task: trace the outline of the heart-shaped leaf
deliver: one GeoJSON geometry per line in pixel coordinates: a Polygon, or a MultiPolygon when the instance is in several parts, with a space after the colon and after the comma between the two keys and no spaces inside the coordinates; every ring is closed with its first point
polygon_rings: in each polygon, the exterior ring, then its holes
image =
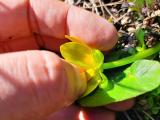
{"type": "Polygon", "coordinates": [[[90,94],[87,96],[79,100],[80,105],[90,107],[100,106],[115,102],[121,101],[132,98],[150,91],[156,88],[160,85],[160,63],[156,61],[150,60],[139,60],[134,63],[129,67],[121,73],[113,78],[113,79],[108,81],[112,84],[114,86],[109,89],[108,89],[107,85],[103,85],[103,84],[107,84],[104,82],[101,83],[102,85],[99,85],[99,88],[98,88],[90,94]]]}

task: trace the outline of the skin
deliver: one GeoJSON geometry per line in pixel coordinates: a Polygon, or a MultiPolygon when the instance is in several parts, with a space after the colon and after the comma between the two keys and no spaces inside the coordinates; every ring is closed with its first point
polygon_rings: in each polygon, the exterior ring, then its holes
{"type": "MultiPolygon", "coordinates": [[[[54,0],[0,0],[0,53],[0,83],[1,87],[0,92],[0,119],[5,120],[58,120],[56,119],[63,120],[68,117],[68,120],[76,120],[78,115],[81,113],[85,118],[85,120],[96,120],[100,119],[114,120],[115,116],[113,111],[109,111],[104,107],[91,109],[81,108],[71,104],[85,91],[86,81],[79,74],[79,69],[64,61],[53,52],[58,52],[61,44],[67,41],[64,37],[66,34],[82,38],[86,44],[104,51],[111,49],[117,41],[117,33],[114,27],[104,19],[91,13],[76,7],[67,5],[61,2],[54,0]],[[68,77],[68,70],[70,74],[68,77]],[[38,50],[40,49],[46,49],[44,50],[38,50]]],[[[128,101],[107,106],[110,110],[125,110],[129,108],[133,105],[133,99],[128,101]]]]}

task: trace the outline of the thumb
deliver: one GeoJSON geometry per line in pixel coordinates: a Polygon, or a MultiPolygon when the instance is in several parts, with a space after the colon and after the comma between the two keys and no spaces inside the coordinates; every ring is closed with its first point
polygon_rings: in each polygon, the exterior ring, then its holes
{"type": "Polygon", "coordinates": [[[67,106],[74,102],[74,101],[84,90],[86,86],[86,82],[79,73],[78,69],[67,63],[60,58],[56,55],[50,52],[44,51],[40,51],[29,51],[13,53],[3,54],[0,55],[0,87],[1,85],[0,94],[0,120],[37,120],[45,118],[50,114],[65,106],[67,106]]]}

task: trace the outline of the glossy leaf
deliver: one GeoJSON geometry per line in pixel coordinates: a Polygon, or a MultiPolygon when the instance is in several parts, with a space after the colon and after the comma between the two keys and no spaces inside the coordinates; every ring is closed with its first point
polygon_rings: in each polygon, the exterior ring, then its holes
{"type": "Polygon", "coordinates": [[[94,92],[83,98],[78,101],[81,104],[79,105],[91,107],[100,106],[115,102],[121,101],[132,98],[150,91],[156,88],[160,85],[160,63],[156,61],[148,60],[139,60],[134,63],[120,74],[114,77],[114,79],[110,80],[109,79],[109,83],[113,85],[110,89],[108,89],[107,85],[102,85],[107,83],[103,82],[102,82],[100,86],[94,92]]]}
{"type": "Polygon", "coordinates": [[[60,51],[62,55],[65,59],[67,61],[80,67],[88,69],[95,68],[97,68],[102,65],[103,61],[103,55],[99,50],[93,49],[86,45],[80,44],[82,43],[73,42],[70,42],[66,43],[60,46],[60,51]]]}

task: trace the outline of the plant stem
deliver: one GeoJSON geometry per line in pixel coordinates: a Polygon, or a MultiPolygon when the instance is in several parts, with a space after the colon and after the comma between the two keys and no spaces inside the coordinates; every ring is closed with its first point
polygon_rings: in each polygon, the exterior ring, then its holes
{"type": "Polygon", "coordinates": [[[149,118],[151,119],[149,120],[155,120],[151,115],[143,110],[141,111],[149,118]]]}
{"type": "Polygon", "coordinates": [[[160,52],[160,43],[157,44],[157,45],[152,48],[147,49],[136,54],[125,58],[123,58],[119,60],[114,61],[112,62],[104,63],[102,66],[103,69],[107,69],[123,66],[129,64],[137,60],[143,59],[152,55],[158,52],[160,52]]]}

